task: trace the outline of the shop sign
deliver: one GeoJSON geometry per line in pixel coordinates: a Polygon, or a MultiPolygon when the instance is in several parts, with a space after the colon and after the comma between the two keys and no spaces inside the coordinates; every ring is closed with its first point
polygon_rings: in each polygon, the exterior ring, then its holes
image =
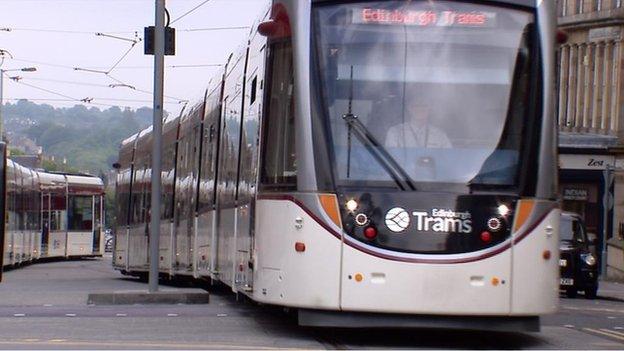
{"type": "Polygon", "coordinates": [[[559,164],[561,169],[568,169],[591,170],[604,170],[608,167],[613,167],[615,160],[615,156],[603,155],[569,155],[565,154],[559,156],[559,164]]]}
{"type": "Polygon", "coordinates": [[[563,200],[582,201],[587,201],[589,198],[589,194],[588,189],[578,188],[564,188],[563,196],[563,200]]]}
{"type": "Polygon", "coordinates": [[[606,27],[590,29],[589,34],[589,40],[593,42],[598,41],[610,41],[612,40],[617,41],[622,39],[622,32],[620,27],[614,26],[606,27]]]}

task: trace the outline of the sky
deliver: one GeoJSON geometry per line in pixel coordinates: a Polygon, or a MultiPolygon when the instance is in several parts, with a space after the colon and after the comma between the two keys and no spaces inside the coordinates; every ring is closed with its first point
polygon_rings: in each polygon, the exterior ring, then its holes
{"type": "MultiPolygon", "coordinates": [[[[26,98],[37,103],[45,103],[58,107],[69,107],[79,104],[106,109],[111,105],[134,108],[145,106],[152,107],[153,75],[153,56],[143,55],[143,41],[133,44],[133,40],[142,39],[144,26],[154,25],[155,0],[0,0],[0,50],[8,51],[0,61],[2,70],[36,67],[36,72],[9,71],[5,73],[3,95],[6,102],[16,102],[9,99],[26,98]],[[9,79],[18,76],[19,82],[9,79]],[[83,98],[91,103],[82,103],[83,98]]],[[[165,111],[178,114],[184,104],[180,101],[198,99],[211,77],[218,73],[231,52],[240,48],[254,23],[268,7],[267,0],[172,0],[167,0],[166,5],[172,20],[171,27],[176,28],[176,55],[165,57],[165,111]],[[247,27],[240,29],[213,30],[225,27],[247,27]],[[197,9],[184,16],[183,15],[199,5],[197,9]]]]}

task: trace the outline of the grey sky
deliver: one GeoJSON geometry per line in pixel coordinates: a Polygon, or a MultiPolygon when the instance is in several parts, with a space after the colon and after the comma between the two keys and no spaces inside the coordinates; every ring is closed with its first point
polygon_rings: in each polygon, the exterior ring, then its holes
{"type": "MultiPolygon", "coordinates": [[[[7,69],[36,66],[37,72],[7,72],[8,76],[22,76],[21,82],[59,93],[73,99],[93,98],[92,103],[133,107],[152,106],[150,94],[123,87],[110,88],[109,85],[119,83],[103,74],[75,71],[71,67],[78,67],[106,71],[131,47],[132,42],[94,35],[98,32],[133,39],[135,30],[142,38],[143,27],[154,24],[154,0],[0,0],[0,49],[8,50],[15,59],[6,59],[0,68],[7,69]],[[79,31],[88,33],[62,33],[46,31],[35,31],[31,30],[79,31]],[[82,86],[59,81],[86,83],[82,86]],[[11,31],[1,30],[9,27],[11,31]]],[[[267,7],[268,0],[211,0],[200,8],[171,25],[177,29],[177,55],[166,57],[166,66],[223,64],[230,53],[242,44],[250,29],[217,31],[190,31],[186,30],[220,27],[251,26],[267,7]]],[[[210,78],[218,71],[219,67],[169,68],[165,72],[165,95],[182,99],[193,99],[199,96],[210,78]]],[[[134,47],[123,61],[110,74],[113,78],[142,90],[152,92],[153,56],[143,55],[143,41],[134,47]]],[[[76,105],[71,101],[54,101],[67,98],[11,81],[5,77],[4,98],[54,99],[34,101],[60,107],[76,105]]],[[[174,20],[204,1],[202,0],[167,0],[167,8],[174,20]]],[[[166,99],[165,110],[176,114],[182,106],[174,99],[166,99]]],[[[91,105],[104,109],[109,106],[91,105]]]]}

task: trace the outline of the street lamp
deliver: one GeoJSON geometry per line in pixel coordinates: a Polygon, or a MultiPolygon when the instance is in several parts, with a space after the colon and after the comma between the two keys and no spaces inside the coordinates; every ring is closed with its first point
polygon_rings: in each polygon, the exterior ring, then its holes
{"type": "Polygon", "coordinates": [[[3,129],[4,123],[2,113],[3,103],[3,86],[4,76],[5,72],[17,71],[28,72],[33,72],[37,71],[37,67],[24,67],[26,68],[10,69],[0,69],[0,141],[1,141],[3,134],[3,129]]]}

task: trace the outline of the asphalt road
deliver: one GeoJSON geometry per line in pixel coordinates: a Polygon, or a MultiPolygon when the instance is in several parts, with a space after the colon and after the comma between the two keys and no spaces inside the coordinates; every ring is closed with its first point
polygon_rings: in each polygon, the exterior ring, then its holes
{"type": "MultiPolygon", "coordinates": [[[[87,293],[120,290],[146,289],[146,285],[138,280],[125,278],[111,269],[109,257],[99,260],[65,261],[33,265],[6,272],[0,287],[0,348],[7,349],[285,349],[389,349],[624,349],[624,302],[609,300],[562,299],[560,313],[543,318],[542,333],[508,333],[435,330],[357,330],[309,329],[296,326],[293,316],[277,308],[262,306],[240,300],[223,288],[211,288],[211,302],[205,305],[115,306],[87,306],[86,301],[87,293]]],[[[180,287],[170,286],[163,289],[175,289],[180,287]]]]}

